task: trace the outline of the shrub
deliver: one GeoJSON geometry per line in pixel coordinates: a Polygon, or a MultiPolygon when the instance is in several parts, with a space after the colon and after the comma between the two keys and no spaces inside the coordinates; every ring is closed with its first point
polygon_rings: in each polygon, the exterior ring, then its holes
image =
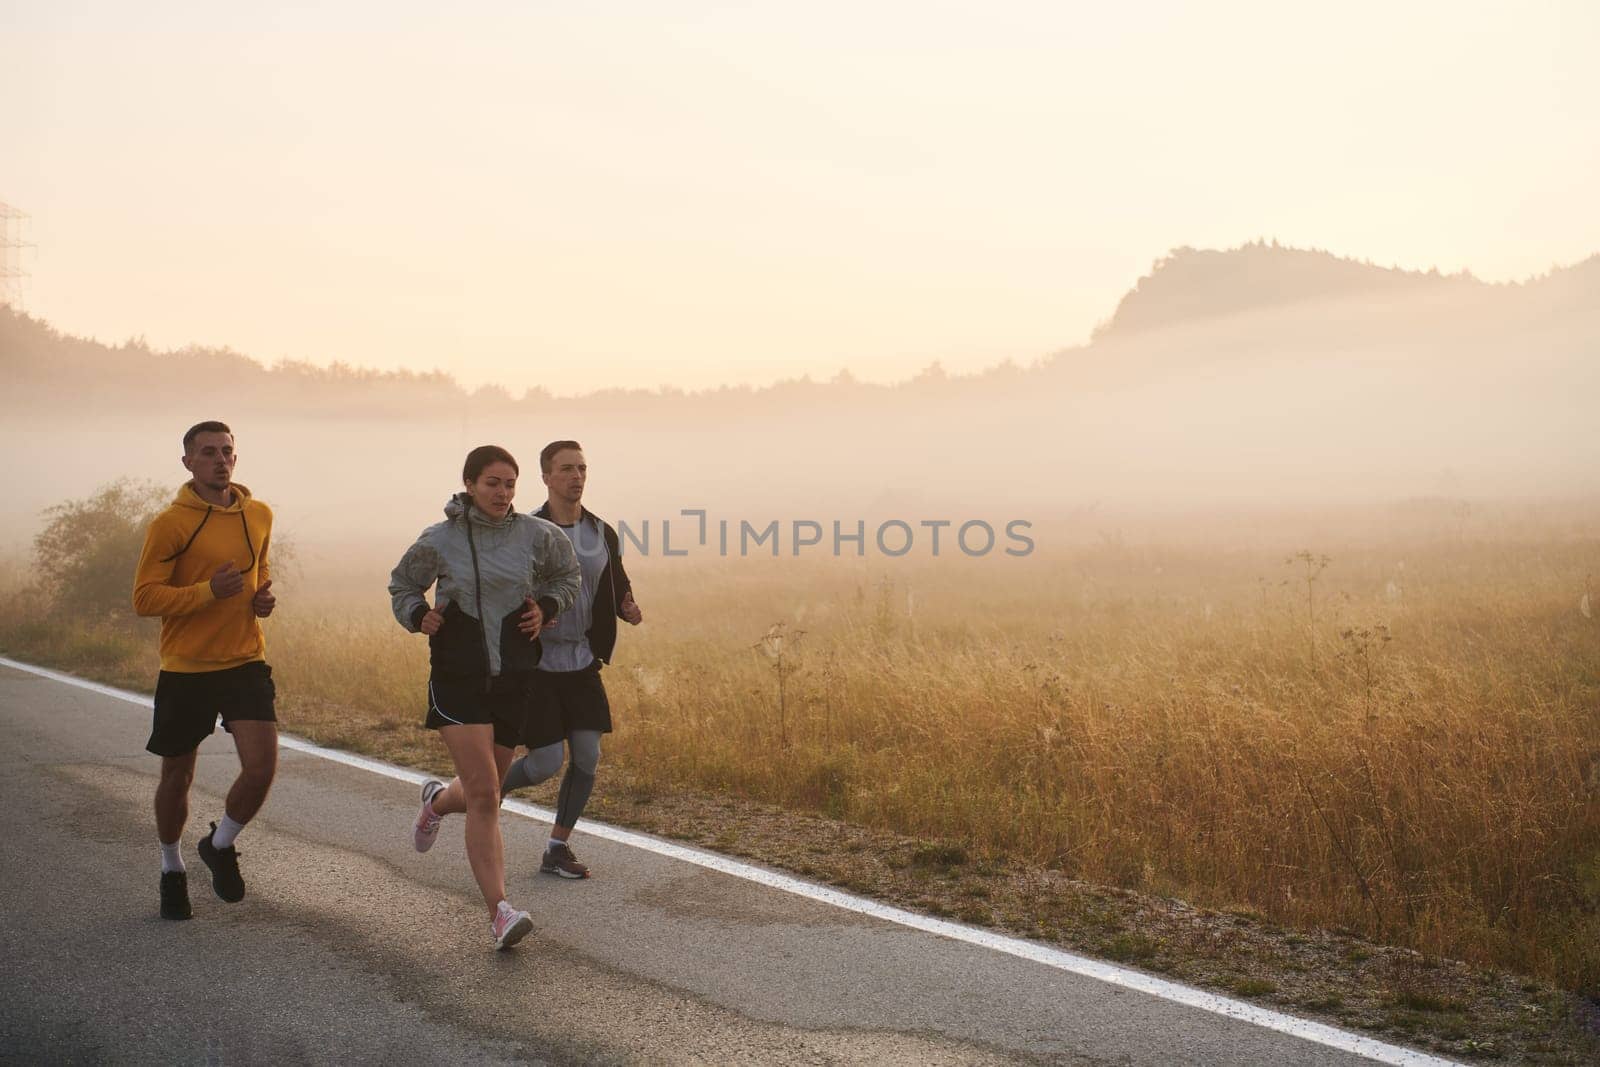
{"type": "Polygon", "coordinates": [[[131,588],[146,528],[170,497],[170,490],[156,484],[123,478],[98,488],[89,498],[62,503],[45,510],[46,526],[34,539],[37,584],[48,601],[52,614],[85,621],[98,621],[132,617],[131,588]]]}

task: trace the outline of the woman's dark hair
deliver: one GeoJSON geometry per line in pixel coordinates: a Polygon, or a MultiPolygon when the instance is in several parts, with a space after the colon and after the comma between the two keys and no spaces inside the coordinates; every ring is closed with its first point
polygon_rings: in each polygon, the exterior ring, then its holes
{"type": "Polygon", "coordinates": [[[503,448],[493,445],[483,445],[475,448],[468,453],[463,466],[463,483],[474,483],[486,467],[497,462],[503,462],[511,466],[514,472],[520,475],[518,464],[509,452],[503,448]]]}

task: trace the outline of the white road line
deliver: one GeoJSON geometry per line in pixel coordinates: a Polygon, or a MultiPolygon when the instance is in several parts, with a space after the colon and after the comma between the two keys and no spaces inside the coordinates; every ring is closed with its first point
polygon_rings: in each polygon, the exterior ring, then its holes
{"type": "MultiPolygon", "coordinates": [[[[1050,947],[903,910],[729,858],[586,819],[585,834],[716,871],[839,908],[988,949],[1142,993],[1399,1067],[1462,1067],[1452,1061],[1215,994],[1050,947]]],[[[317,745],[291,735],[280,735],[281,747],[419,786],[428,776],[423,773],[317,745]]],[[[0,656],[1,665],[150,709],[153,698],[0,656]]],[[[503,809],[537,821],[552,822],[554,812],[522,801],[507,800],[503,809]]]]}

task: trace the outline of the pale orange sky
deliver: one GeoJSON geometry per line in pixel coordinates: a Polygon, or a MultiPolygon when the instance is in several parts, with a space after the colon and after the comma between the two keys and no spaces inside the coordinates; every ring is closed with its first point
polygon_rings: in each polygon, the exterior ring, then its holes
{"type": "Polygon", "coordinates": [[[1515,280],[1600,252],[1600,5],[1589,3],[1127,3],[1122,5],[877,3],[470,4],[360,3],[255,6],[11,1],[2,5],[0,199],[30,213],[27,308],[63,330],[115,341],[142,333],[152,345],[225,344],[255,357],[448,370],[463,380],[576,392],[610,386],[770,381],[784,376],[902,378],[937,359],[952,371],[1032,359],[1083,340],[1151,261],[1175,245],[1226,247],[1261,236],[1381,262],[1515,280]]]}

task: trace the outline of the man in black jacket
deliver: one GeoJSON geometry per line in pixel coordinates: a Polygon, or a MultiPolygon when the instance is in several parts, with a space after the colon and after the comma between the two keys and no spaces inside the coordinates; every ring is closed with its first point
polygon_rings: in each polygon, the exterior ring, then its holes
{"type": "Polygon", "coordinates": [[[548,490],[546,503],[535,515],[558,525],[572,542],[582,571],[582,590],[575,605],[539,631],[543,653],[531,687],[528,713],[522,739],[530,751],[510,766],[501,793],[548,780],[562,767],[564,741],[570,755],[558,796],[556,820],[540,868],[542,872],[569,878],[588,878],[588,868],[576,860],[568,841],[592,791],[600,752],[600,735],[612,730],[609,702],[599,674],[603,665],[610,662],[617,636],[617,618],[638,626],[643,614],[633,598],[615,530],[581,505],[588,470],[581,447],[575,440],[550,442],[540,453],[541,473],[548,490]]]}

